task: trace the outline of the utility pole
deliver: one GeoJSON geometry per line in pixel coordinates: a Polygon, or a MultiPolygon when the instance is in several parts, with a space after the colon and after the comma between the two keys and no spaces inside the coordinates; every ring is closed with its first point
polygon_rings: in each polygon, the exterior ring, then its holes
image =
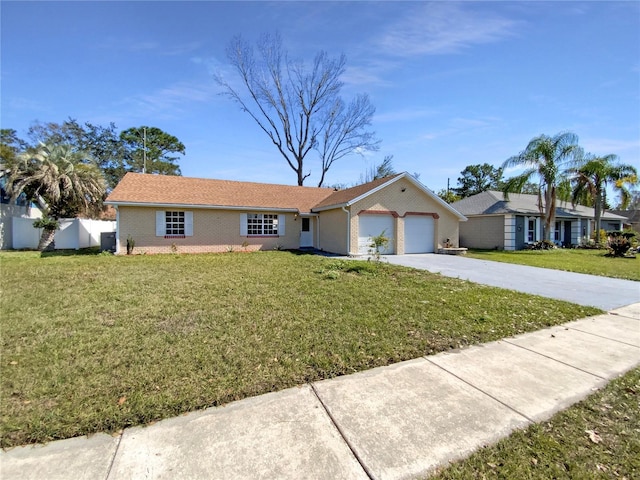
{"type": "Polygon", "coordinates": [[[146,127],[143,127],[143,174],[146,173],[146,159],[147,155],[146,148],[146,127]]]}

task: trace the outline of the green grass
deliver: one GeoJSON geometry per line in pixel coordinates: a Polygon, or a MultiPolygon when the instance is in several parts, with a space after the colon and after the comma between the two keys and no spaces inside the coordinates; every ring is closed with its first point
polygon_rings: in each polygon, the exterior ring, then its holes
{"type": "Polygon", "coordinates": [[[2,313],[0,326],[2,334],[0,434],[3,447],[70,437],[100,431],[113,431],[194,410],[272,391],[481,342],[488,341],[599,313],[596,309],[478,285],[417,270],[284,252],[237,253],[202,255],[112,256],[98,255],[44,256],[28,252],[0,253],[2,313]]]}
{"type": "Polygon", "coordinates": [[[433,480],[468,479],[603,479],[612,478],[627,479],[640,478],[640,367],[611,382],[607,387],[583,401],[556,415],[547,422],[532,425],[526,429],[518,431],[494,445],[480,450],[467,459],[455,463],[429,478],[433,480]]]}
{"type": "Polygon", "coordinates": [[[525,251],[500,251],[470,250],[467,255],[472,258],[533,266],[608,277],[640,281],[640,258],[617,258],[605,256],[607,250],[571,249],[553,249],[555,250],[525,251]]]}

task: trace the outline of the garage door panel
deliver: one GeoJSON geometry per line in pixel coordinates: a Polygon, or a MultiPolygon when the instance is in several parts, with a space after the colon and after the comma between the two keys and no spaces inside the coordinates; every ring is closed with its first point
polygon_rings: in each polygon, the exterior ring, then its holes
{"type": "Polygon", "coordinates": [[[360,254],[368,254],[370,249],[371,238],[381,235],[384,231],[384,235],[390,239],[387,249],[380,252],[384,254],[392,254],[394,250],[395,226],[395,220],[393,216],[389,215],[359,215],[358,250],[360,254]]]}
{"type": "Polygon", "coordinates": [[[434,218],[430,216],[416,215],[409,215],[404,219],[405,241],[405,253],[431,253],[435,251],[434,244],[434,218]]]}

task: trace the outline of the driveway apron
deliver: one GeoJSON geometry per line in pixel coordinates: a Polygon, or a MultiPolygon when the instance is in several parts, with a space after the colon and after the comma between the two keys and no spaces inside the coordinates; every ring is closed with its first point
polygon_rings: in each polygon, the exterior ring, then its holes
{"type": "Polygon", "coordinates": [[[394,264],[422,269],[449,277],[458,278],[481,284],[513,290],[571,302],[576,304],[610,310],[635,303],[640,302],[640,282],[625,280],[512,264],[474,259],[461,256],[430,254],[384,255],[384,261],[394,264]]]}

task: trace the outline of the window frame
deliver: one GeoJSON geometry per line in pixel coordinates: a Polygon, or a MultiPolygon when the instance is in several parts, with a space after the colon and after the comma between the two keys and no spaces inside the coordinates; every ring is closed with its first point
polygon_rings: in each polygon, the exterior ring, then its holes
{"type": "Polygon", "coordinates": [[[193,212],[187,210],[174,209],[170,210],[156,210],[156,237],[173,238],[184,238],[193,236],[193,212]]]}
{"type": "Polygon", "coordinates": [[[257,237],[268,237],[275,238],[285,236],[285,215],[280,213],[264,212],[248,212],[240,214],[240,232],[241,236],[256,238],[257,237]]]}

